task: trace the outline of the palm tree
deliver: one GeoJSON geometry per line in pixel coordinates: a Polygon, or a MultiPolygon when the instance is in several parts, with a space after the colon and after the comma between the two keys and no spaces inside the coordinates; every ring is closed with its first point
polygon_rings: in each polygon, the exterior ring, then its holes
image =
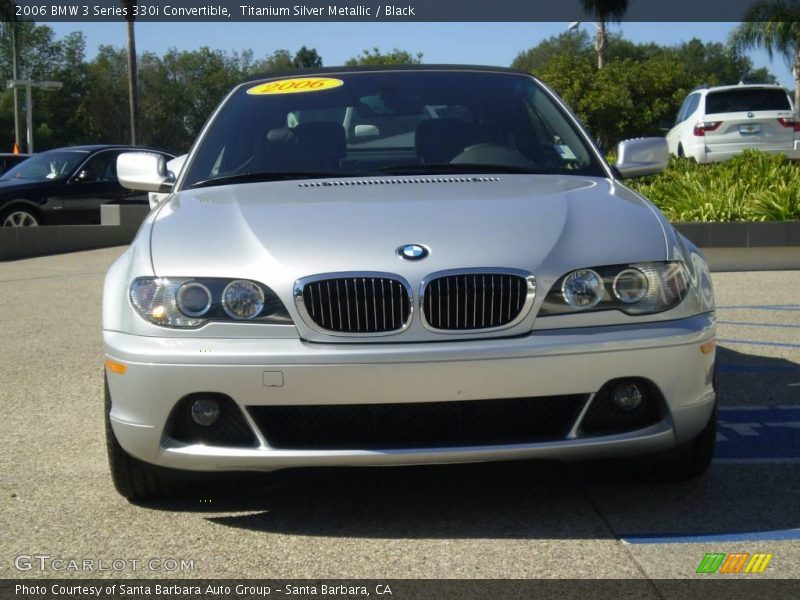
{"type": "Polygon", "coordinates": [[[591,14],[596,20],[597,31],[595,43],[595,48],[598,59],[598,69],[602,69],[605,63],[605,59],[607,40],[607,24],[611,22],[620,23],[628,7],[628,0],[581,0],[584,12],[591,14]]]}
{"type": "Polygon", "coordinates": [[[732,32],[730,41],[736,50],[745,51],[760,47],[765,48],[771,60],[774,54],[780,54],[792,70],[795,86],[795,114],[800,119],[800,2],[796,0],[761,0],[752,6],[745,15],[745,21],[732,32]]]}
{"type": "Polygon", "coordinates": [[[137,4],[137,0],[121,0],[123,6],[126,10],[125,17],[127,24],[128,60],[128,77],[129,99],[130,129],[130,140],[131,145],[136,145],[137,141],[137,112],[138,102],[137,79],[137,66],[136,51],[134,29],[134,9],[137,4]]]}

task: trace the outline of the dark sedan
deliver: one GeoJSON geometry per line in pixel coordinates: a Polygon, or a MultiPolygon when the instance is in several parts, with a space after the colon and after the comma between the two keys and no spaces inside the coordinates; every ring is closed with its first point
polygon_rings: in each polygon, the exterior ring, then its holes
{"type": "MultiPolygon", "coordinates": [[[[55,149],[34,155],[0,176],[0,225],[10,227],[75,224],[96,224],[100,222],[100,204],[138,203],[147,204],[147,194],[126,189],[118,183],[116,171],[116,159],[120,153],[138,149],[128,146],[90,145],[55,149]]],[[[173,156],[160,151],[152,151],[164,155],[169,160],[173,156]]]]}

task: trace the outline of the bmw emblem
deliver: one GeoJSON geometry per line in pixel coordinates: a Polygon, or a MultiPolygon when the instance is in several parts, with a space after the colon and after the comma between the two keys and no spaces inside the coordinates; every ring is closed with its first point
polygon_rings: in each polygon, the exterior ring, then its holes
{"type": "Polygon", "coordinates": [[[397,252],[400,257],[407,260],[416,261],[421,260],[427,257],[430,251],[424,246],[417,244],[408,244],[398,248],[397,252]]]}
{"type": "Polygon", "coordinates": [[[754,118],[754,113],[752,112],[748,112],[747,115],[748,118],[754,118]]]}

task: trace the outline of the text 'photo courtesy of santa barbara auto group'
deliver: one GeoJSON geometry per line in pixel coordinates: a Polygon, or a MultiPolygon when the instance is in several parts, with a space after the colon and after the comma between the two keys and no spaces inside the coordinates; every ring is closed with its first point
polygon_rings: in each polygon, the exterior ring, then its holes
{"type": "Polygon", "coordinates": [[[0,0],[0,600],[777,600],[800,598],[800,0],[0,0]]]}

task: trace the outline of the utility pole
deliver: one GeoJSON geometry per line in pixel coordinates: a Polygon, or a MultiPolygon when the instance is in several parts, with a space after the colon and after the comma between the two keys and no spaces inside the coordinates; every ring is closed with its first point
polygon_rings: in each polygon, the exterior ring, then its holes
{"type": "Polygon", "coordinates": [[[63,87],[63,83],[58,81],[11,80],[7,81],[7,87],[13,89],[15,93],[20,86],[26,88],[26,98],[27,146],[27,152],[32,154],[34,152],[33,141],[32,93],[32,88],[41,89],[47,91],[55,91],[59,90],[63,87]]]}
{"type": "MultiPolygon", "coordinates": [[[[19,76],[18,69],[17,23],[17,21],[11,21],[10,24],[12,47],[12,79],[17,80],[19,76]]],[[[19,148],[21,135],[19,113],[20,115],[20,108],[18,87],[13,87],[13,94],[14,116],[14,136],[16,148],[19,148]]]]}
{"type": "Polygon", "coordinates": [[[135,17],[133,13],[137,4],[137,0],[121,0],[123,6],[126,10],[126,15],[128,50],[128,59],[127,63],[128,69],[129,106],[130,118],[130,133],[131,145],[136,145],[137,141],[138,115],[137,62],[135,42],[134,23],[135,17]]]}

